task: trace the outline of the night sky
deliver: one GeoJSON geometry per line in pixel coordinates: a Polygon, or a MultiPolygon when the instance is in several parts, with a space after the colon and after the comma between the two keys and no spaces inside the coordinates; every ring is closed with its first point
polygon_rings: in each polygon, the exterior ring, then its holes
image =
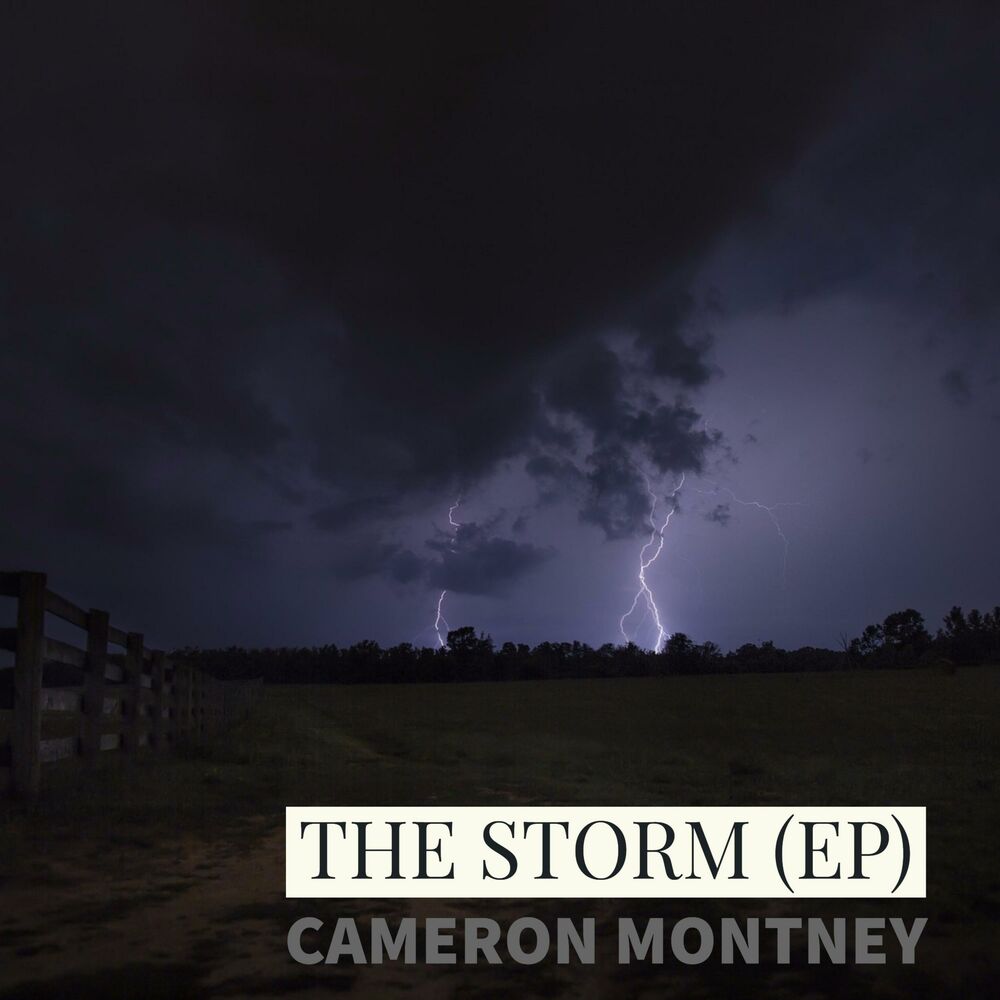
{"type": "MultiPolygon", "coordinates": [[[[997,532],[1000,416],[1000,20],[991,5],[757,4],[141,4],[8,7],[0,31],[0,115],[2,119],[0,281],[0,568],[45,570],[54,589],[163,645],[437,642],[431,625],[440,591],[450,625],[474,625],[500,640],[620,642],[619,618],[634,598],[640,549],[649,538],[647,476],[662,517],[683,474],[661,556],[646,574],[667,628],[730,648],[750,641],[831,646],[897,608],[918,607],[934,627],[948,607],[1000,603],[997,532]]],[[[638,613],[626,624],[641,646],[655,641],[653,623],[638,613]]]]}

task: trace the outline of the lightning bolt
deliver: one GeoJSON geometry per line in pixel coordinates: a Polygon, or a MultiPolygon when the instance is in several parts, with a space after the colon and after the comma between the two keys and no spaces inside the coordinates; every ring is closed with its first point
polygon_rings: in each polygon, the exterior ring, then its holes
{"type": "MultiPolygon", "coordinates": [[[[443,589],[438,598],[436,609],[436,615],[433,627],[437,637],[439,647],[443,648],[446,644],[446,636],[450,627],[443,614],[443,607],[448,591],[443,589]],[[442,625],[444,629],[444,635],[442,635],[442,625]]],[[[457,522],[454,518],[454,513],[461,506],[462,500],[460,496],[454,504],[449,507],[448,514],[448,521],[453,530],[453,537],[450,549],[454,551],[458,530],[461,526],[461,522],[457,522]]]]}
{"type": "Polygon", "coordinates": [[[450,630],[447,620],[444,618],[442,610],[444,600],[447,594],[447,590],[442,590],[438,599],[436,607],[436,615],[433,627],[438,639],[439,647],[445,647],[445,639],[442,635],[441,628],[442,624],[445,629],[445,633],[450,630]]]}
{"type": "Polygon", "coordinates": [[[684,484],[685,478],[684,473],[670,495],[672,506],[661,524],[657,525],[655,518],[658,498],[652,487],[648,476],[643,475],[650,500],[650,508],[648,519],[651,530],[650,537],[641,550],[639,556],[638,587],[631,606],[620,619],[619,624],[620,631],[627,644],[632,641],[625,627],[626,620],[635,612],[640,600],[645,600],[646,612],[652,615],[657,633],[653,651],[659,653],[669,635],[663,625],[660,613],[653,594],[646,579],[646,571],[655,563],[663,548],[664,542],[664,532],[677,509],[676,497],[684,484]],[[646,556],[652,548],[652,555],[646,556]]]}
{"type": "Polygon", "coordinates": [[[768,505],[756,500],[745,500],[737,497],[733,491],[726,487],[715,486],[711,491],[696,490],[704,495],[717,495],[721,492],[727,494],[734,503],[746,507],[753,507],[766,513],[771,521],[782,544],[782,559],[781,582],[783,590],[787,583],[787,569],[789,549],[789,540],[785,534],[777,512],[779,508],[803,506],[802,502],[785,502],[768,505]]]}

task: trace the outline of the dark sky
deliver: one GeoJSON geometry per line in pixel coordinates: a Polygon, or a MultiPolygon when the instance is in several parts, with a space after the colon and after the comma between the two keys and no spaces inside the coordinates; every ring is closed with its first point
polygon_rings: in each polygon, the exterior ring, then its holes
{"type": "MultiPolygon", "coordinates": [[[[748,641],[827,645],[900,607],[918,606],[933,623],[951,604],[996,605],[1000,323],[1000,21],[989,5],[817,4],[143,4],[7,8],[0,26],[3,238],[0,242],[0,564],[48,571],[53,588],[162,644],[436,642],[431,624],[441,590],[448,622],[484,628],[498,639],[614,641],[634,595],[652,490],[660,517],[676,503],[660,557],[646,573],[666,628],[732,646],[748,641]]],[[[655,642],[653,622],[637,613],[626,628],[643,646],[655,642]]]]}

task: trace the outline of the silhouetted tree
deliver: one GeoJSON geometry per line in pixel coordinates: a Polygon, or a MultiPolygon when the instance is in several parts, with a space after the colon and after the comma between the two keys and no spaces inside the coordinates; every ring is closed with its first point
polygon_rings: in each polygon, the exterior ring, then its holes
{"type": "Polygon", "coordinates": [[[893,613],[886,617],[882,627],[883,643],[897,650],[904,651],[922,652],[930,643],[930,637],[925,627],[923,616],[915,609],[908,609],[893,613]]]}

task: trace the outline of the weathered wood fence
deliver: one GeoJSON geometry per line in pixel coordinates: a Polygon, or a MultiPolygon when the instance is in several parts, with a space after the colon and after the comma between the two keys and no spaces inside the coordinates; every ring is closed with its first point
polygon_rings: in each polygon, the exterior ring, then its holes
{"type": "Polygon", "coordinates": [[[261,681],[221,681],[183,664],[174,664],[162,651],[146,649],[142,633],[124,632],[110,624],[108,612],[94,609],[85,611],[47,588],[46,574],[34,572],[0,573],[0,595],[17,599],[16,628],[0,628],[0,648],[14,652],[13,671],[12,684],[6,685],[7,700],[0,687],[0,708],[13,707],[9,745],[0,745],[0,789],[7,785],[16,796],[32,797],[38,792],[43,764],[76,755],[92,760],[107,751],[165,750],[175,744],[205,737],[246,716],[261,681]],[[46,613],[86,632],[85,648],[45,636],[46,613]],[[47,712],[74,735],[42,739],[42,712],[47,712]],[[57,685],[76,677],[68,686],[46,686],[47,675],[57,674],[57,685]]]}

